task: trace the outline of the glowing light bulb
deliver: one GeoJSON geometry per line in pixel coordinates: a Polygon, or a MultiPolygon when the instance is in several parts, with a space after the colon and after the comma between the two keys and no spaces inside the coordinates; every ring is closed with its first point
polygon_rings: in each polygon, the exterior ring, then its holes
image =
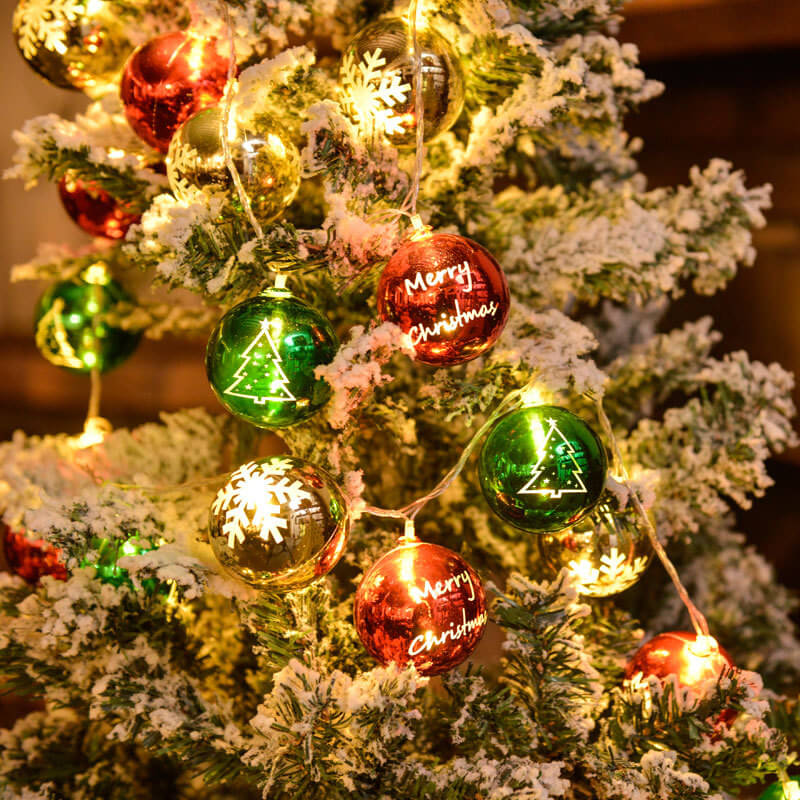
{"type": "Polygon", "coordinates": [[[102,443],[107,435],[111,433],[113,429],[111,424],[107,419],[100,417],[94,416],[88,418],[85,423],[83,432],[79,436],[70,438],[70,445],[75,449],[85,449],[102,443]]]}

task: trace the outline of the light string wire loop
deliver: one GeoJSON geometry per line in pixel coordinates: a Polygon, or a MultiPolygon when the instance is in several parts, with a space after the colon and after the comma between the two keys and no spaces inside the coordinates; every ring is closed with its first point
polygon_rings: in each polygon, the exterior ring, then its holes
{"type": "Polygon", "coordinates": [[[468,460],[481,440],[499,417],[506,413],[512,405],[519,401],[532,389],[535,378],[535,372],[523,387],[512,391],[502,400],[480,428],[475,433],[465,447],[460,457],[456,463],[430,492],[397,510],[386,509],[372,506],[366,506],[363,511],[374,516],[399,519],[413,521],[417,515],[427,503],[443,494],[452,484],[463,470],[468,460]]]}
{"type": "Polygon", "coordinates": [[[641,519],[654,550],[675,587],[676,591],[689,614],[691,622],[698,636],[709,636],[709,628],[705,617],[691,599],[674,565],[669,558],[662,544],[637,492],[630,482],[629,476],[625,467],[614,431],[603,405],[602,396],[587,391],[586,396],[594,403],[599,421],[611,448],[614,470],[628,491],[630,501],[641,519]]]}
{"type": "MultiPolygon", "coordinates": [[[[220,135],[225,163],[233,181],[240,202],[260,244],[265,244],[264,232],[252,209],[250,200],[232,156],[228,135],[230,128],[230,121],[233,108],[234,89],[236,85],[236,67],[235,30],[230,11],[226,0],[218,0],[225,21],[229,48],[229,61],[226,85],[223,97],[223,111],[221,123],[222,128],[220,135]]],[[[287,279],[285,274],[272,270],[274,277],[274,289],[282,289],[286,287],[287,279]]]]}
{"type": "Polygon", "coordinates": [[[424,164],[424,108],[423,85],[422,56],[418,32],[418,0],[411,0],[409,8],[409,17],[413,54],[413,72],[414,98],[415,102],[414,117],[416,123],[415,134],[415,160],[411,188],[407,201],[410,211],[412,222],[417,215],[417,205],[421,181],[421,176],[424,164]]]}
{"type": "Polygon", "coordinates": [[[222,131],[220,135],[225,163],[234,183],[238,197],[244,211],[260,243],[264,238],[263,229],[253,213],[249,197],[242,182],[241,177],[232,157],[228,135],[233,104],[234,90],[236,83],[236,64],[235,31],[230,10],[225,0],[218,0],[225,21],[229,50],[229,60],[226,85],[223,97],[222,131]]]}

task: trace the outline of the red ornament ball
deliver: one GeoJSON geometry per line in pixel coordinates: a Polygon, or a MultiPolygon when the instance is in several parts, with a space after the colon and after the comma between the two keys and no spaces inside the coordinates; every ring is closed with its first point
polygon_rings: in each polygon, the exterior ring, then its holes
{"type": "Polygon", "coordinates": [[[129,212],[114,198],[105,191],[94,185],[73,177],[65,175],[58,184],[60,199],[69,216],[85,231],[93,236],[115,240],[122,239],[131,225],[136,223],[141,219],[141,215],[129,212]]]}
{"type": "Polygon", "coordinates": [[[354,608],[355,625],[361,641],[373,657],[383,665],[394,662],[401,666],[412,663],[422,675],[434,675],[447,671],[464,661],[475,649],[483,634],[488,618],[485,595],[479,576],[458,554],[444,547],[413,539],[402,543],[378,560],[365,575],[356,593],[354,608]]]}
{"type": "Polygon", "coordinates": [[[377,300],[380,319],[396,323],[411,339],[417,361],[434,366],[454,365],[468,361],[486,352],[495,342],[505,326],[510,306],[510,297],[507,282],[500,266],[486,249],[477,243],[459,235],[439,233],[422,235],[404,244],[391,258],[384,269],[379,282],[377,300]]]}
{"type": "Polygon", "coordinates": [[[125,66],[120,88],[120,94],[129,124],[141,139],[166,154],[173,135],[183,122],[196,112],[216,104],[223,97],[230,60],[218,51],[217,40],[204,38],[191,33],[173,32],[158,36],[137,49],[128,60],[125,66]]]}
{"type": "Polygon", "coordinates": [[[28,539],[23,532],[16,532],[4,525],[3,546],[6,560],[10,570],[32,584],[37,583],[43,576],[48,575],[58,580],[65,580],[69,577],[66,568],[60,558],[60,551],[41,539],[37,540],[28,539]]]}
{"type": "Polygon", "coordinates": [[[679,686],[695,688],[710,678],[717,678],[725,671],[733,668],[734,664],[728,653],[710,636],[698,637],[696,633],[679,631],[659,634],[642,646],[627,666],[625,672],[626,679],[630,679],[637,675],[648,677],[652,675],[662,679],[672,674],[676,675],[679,686]]]}

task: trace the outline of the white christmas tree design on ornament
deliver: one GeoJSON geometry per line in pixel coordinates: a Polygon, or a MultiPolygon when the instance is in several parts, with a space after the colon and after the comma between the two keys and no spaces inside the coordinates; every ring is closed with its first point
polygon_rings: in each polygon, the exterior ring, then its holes
{"type": "Polygon", "coordinates": [[[517,493],[518,495],[535,494],[545,495],[552,499],[558,499],[565,494],[587,493],[587,489],[581,477],[583,470],[575,458],[575,449],[559,429],[554,419],[548,418],[549,427],[545,439],[537,448],[540,454],[539,459],[535,465],[531,477],[517,493]],[[552,486],[542,486],[542,484],[552,483],[552,486]],[[568,470],[570,475],[563,477],[568,470]],[[544,480],[540,480],[544,474],[544,480]]]}
{"type": "Polygon", "coordinates": [[[280,320],[265,320],[261,322],[259,333],[242,354],[243,362],[234,375],[234,381],[224,390],[224,394],[252,400],[256,405],[263,405],[267,402],[292,402],[297,400],[288,387],[289,380],[281,366],[282,361],[271,328],[280,328],[280,320]],[[262,393],[259,388],[264,382],[266,376],[268,386],[267,393],[262,393]]]}
{"type": "Polygon", "coordinates": [[[284,459],[274,459],[268,463],[247,463],[234,472],[225,487],[219,491],[212,506],[212,513],[216,515],[224,511],[225,520],[221,530],[227,537],[228,548],[234,549],[235,545],[244,543],[249,530],[257,529],[259,538],[266,542],[271,539],[279,545],[284,539],[283,532],[288,528],[288,522],[281,514],[281,506],[287,504],[293,509],[297,508],[303,500],[313,500],[312,495],[304,489],[301,480],[290,481],[284,474],[291,469],[291,463],[284,459]]]}
{"type": "Polygon", "coordinates": [[[406,104],[412,85],[403,82],[401,74],[397,69],[382,69],[387,64],[380,47],[373,51],[364,53],[360,61],[351,53],[345,53],[342,66],[340,93],[340,102],[347,113],[363,131],[370,132],[376,130],[391,135],[404,134],[405,115],[396,114],[395,106],[406,104]]]}

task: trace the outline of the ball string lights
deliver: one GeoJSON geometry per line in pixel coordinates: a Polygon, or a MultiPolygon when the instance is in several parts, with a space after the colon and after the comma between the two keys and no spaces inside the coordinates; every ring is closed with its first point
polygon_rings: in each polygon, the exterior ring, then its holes
{"type": "Polygon", "coordinates": [[[209,530],[212,548],[221,565],[233,575],[258,588],[284,591],[302,588],[325,575],[336,565],[344,551],[349,531],[350,515],[342,492],[326,472],[304,460],[287,456],[273,456],[244,464],[235,471],[216,497],[211,507],[209,530]]]}
{"type": "Polygon", "coordinates": [[[384,666],[392,662],[402,666],[412,663],[421,675],[435,675],[446,671],[463,662],[477,647],[488,621],[485,594],[479,576],[458,554],[442,546],[419,541],[416,537],[407,535],[399,545],[380,558],[366,573],[357,590],[354,603],[354,619],[357,632],[367,651],[384,666]]]}
{"type": "Polygon", "coordinates": [[[13,16],[13,33],[20,53],[31,68],[52,84],[60,88],[82,90],[89,94],[99,93],[111,86],[133,47],[125,35],[122,24],[116,14],[116,4],[111,0],[19,0],[13,16]]]}

